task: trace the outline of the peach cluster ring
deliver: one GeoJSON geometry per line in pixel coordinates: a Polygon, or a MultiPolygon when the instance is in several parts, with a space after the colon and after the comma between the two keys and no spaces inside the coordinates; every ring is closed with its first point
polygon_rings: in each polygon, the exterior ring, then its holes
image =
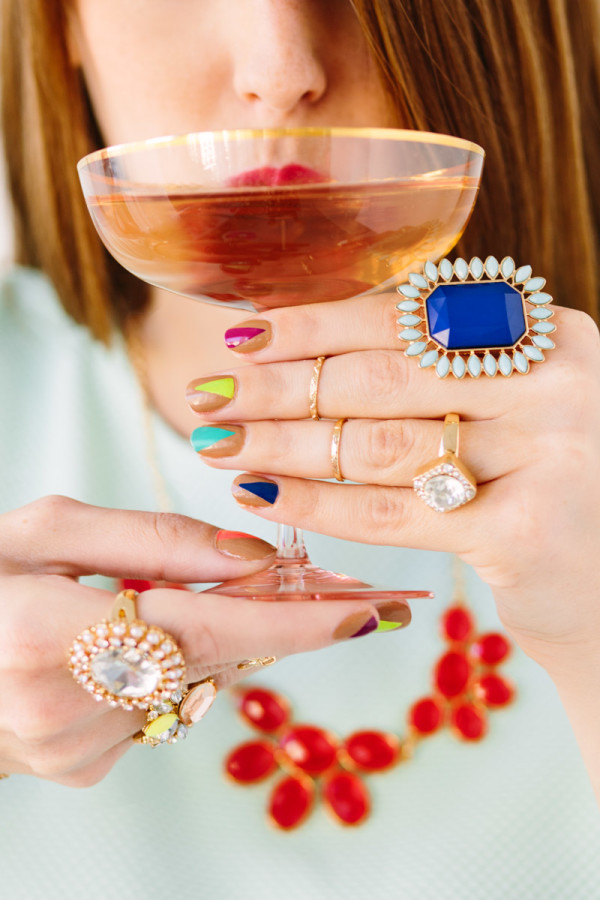
{"type": "Polygon", "coordinates": [[[217,688],[213,679],[209,677],[192,685],[186,690],[173,692],[168,700],[163,700],[150,706],[147,713],[147,721],[143,728],[132,737],[135,742],[148,745],[154,748],[165,743],[172,744],[186,737],[189,729],[204,716],[216,698],[217,688]]]}

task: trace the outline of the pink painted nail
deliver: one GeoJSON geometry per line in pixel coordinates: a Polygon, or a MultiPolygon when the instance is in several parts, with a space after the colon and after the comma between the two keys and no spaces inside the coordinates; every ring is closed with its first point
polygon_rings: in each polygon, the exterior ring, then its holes
{"type": "Polygon", "coordinates": [[[239,353],[247,353],[261,350],[270,343],[272,336],[272,331],[270,323],[266,320],[249,320],[241,325],[230,328],[225,333],[224,337],[227,348],[239,353]]]}

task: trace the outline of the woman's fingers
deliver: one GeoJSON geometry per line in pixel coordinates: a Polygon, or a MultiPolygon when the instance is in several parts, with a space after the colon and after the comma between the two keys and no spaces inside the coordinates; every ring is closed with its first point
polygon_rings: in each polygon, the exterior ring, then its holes
{"type": "MultiPolygon", "coordinates": [[[[225,424],[200,426],[192,433],[192,444],[204,460],[218,468],[230,468],[307,478],[333,478],[331,447],[334,422],[330,420],[313,421],[305,420],[292,422],[272,421],[247,423],[243,426],[225,424]]],[[[409,419],[399,420],[353,420],[344,423],[339,448],[339,460],[342,473],[347,480],[371,484],[410,486],[416,470],[439,455],[443,426],[441,421],[409,419]]],[[[499,419],[482,422],[460,422],[461,458],[481,482],[492,480],[505,474],[520,463],[526,454],[531,455],[531,441],[526,442],[517,429],[508,433],[499,419]]]]}
{"type": "Polygon", "coordinates": [[[92,574],[101,574],[111,577],[129,577],[185,583],[218,581],[258,571],[269,563],[275,554],[275,548],[266,542],[249,534],[235,536],[212,525],[180,515],[108,509],[91,506],[60,496],[49,496],[0,517],[0,572],[6,574],[25,572],[65,575],[75,577],[92,574]]]}
{"type": "Polygon", "coordinates": [[[431,509],[409,488],[338,484],[285,477],[270,478],[244,474],[236,477],[233,483],[233,495],[240,505],[266,519],[292,523],[296,526],[346,540],[360,540],[366,543],[461,553],[477,543],[487,510],[494,514],[494,506],[488,506],[495,481],[479,487],[477,500],[447,514],[441,514],[431,509]],[[360,527],[360,538],[356,537],[360,527]]]}
{"type": "MultiPolygon", "coordinates": [[[[363,601],[321,601],[311,604],[308,616],[306,603],[301,601],[265,602],[204,593],[196,594],[165,589],[156,589],[139,595],[138,610],[144,620],[158,624],[173,635],[179,644],[189,668],[204,673],[216,664],[274,655],[279,658],[292,654],[315,650],[378,628],[379,614],[375,606],[363,601]]],[[[408,624],[410,613],[406,604],[398,601],[398,625],[408,624]]],[[[197,677],[192,670],[192,678],[197,677]]]]}
{"type": "Polygon", "coordinates": [[[39,761],[32,759],[31,763],[25,762],[22,748],[15,747],[15,758],[7,751],[6,755],[0,751],[0,769],[11,774],[21,774],[33,776],[58,783],[64,786],[84,788],[93,786],[103,779],[110,771],[119,759],[127,753],[134,745],[130,734],[115,745],[97,755],[94,759],[74,768],[69,769],[64,766],[58,757],[55,762],[48,754],[39,761]]]}
{"type": "MultiPolygon", "coordinates": [[[[277,338],[272,350],[253,354],[251,366],[238,367],[194,380],[187,388],[187,398],[192,409],[204,417],[217,421],[259,420],[267,418],[300,419],[309,417],[309,389],[316,357],[325,356],[318,385],[318,412],[325,418],[392,418],[410,417],[439,418],[452,409],[469,418],[490,418],[503,414],[529,399],[534,402],[549,367],[536,365],[527,376],[465,377],[460,381],[451,376],[440,380],[431,369],[421,370],[417,360],[408,358],[402,352],[405,346],[394,336],[393,342],[383,338],[370,345],[381,349],[360,349],[362,330],[370,335],[368,315],[345,316],[337,315],[337,330],[331,326],[332,337],[325,340],[316,320],[312,341],[308,337],[302,346],[308,358],[301,359],[291,334],[277,338]],[[351,321],[353,332],[351,338],[346,337],[351,321]],[[331,346],[337,346],[339,355],[332,355],[331,346]]],[[[560,339],[552,353],[552,367],[571,364],[571,348],[578,345],[581,321],[574,311],[556,308],[554,320],[560,328],[560,339]]],[[[313,307],[278,310],[290,317],[312,315],[313,307]]],[[[332,316],[341,303],[324,304],[332,316]]]]}
{"type": "MultiPolygon", "coordinates": [[[[353,352],[327,358],[322,366],[318,387],[318,413],[324,418],[391,418],[410,417],[437,418],[458,407],[462,415],[475,418],[496,416],[504,413],[513,401],[517,384],[523,389],[522,379],[483,376],[458,382],[453,378],[439,379],[431,370],[422,370],[414,360],[409,359],[398,349],[353,352]]],[[[315,359],[249,366],[194,380],[188,386],[186,394],[190,407],[204,418],[216,421],[260,420],[269,417],[275,419],[301,419],[309,417],[309,390],[315,359]]]]}
{"type": "Polygon", "coordinates": [[[399,345],[397,334],[399,330],[397,319],[401,314],[395,307],[402,298],[395,292],[343,300],[280,308],[242,322],[225,332],[225,344],[238,356],[262,363],[284,360],[305,359],[315,355],[332,355],[376,347],[394,349],[399,345]]]}

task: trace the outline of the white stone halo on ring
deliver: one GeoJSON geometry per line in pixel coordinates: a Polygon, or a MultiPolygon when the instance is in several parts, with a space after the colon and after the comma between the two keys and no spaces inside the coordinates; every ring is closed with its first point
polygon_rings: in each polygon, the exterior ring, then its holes
{"type": "Polygon", "coordinates": [[[459,441],[459,414],[451,413],[445,416],[439,456],[418,469],[413,478],[413,487],[418,496],[430,507],[438,512],[447,512],[457,509],[475,498],[477,491],[477,484],[474,476],[458,457],[459,441]]]}

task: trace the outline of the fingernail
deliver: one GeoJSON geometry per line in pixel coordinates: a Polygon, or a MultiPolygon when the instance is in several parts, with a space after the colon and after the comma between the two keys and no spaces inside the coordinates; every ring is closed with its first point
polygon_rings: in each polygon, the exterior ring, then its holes
{"type": "Polygon", "coordinates": [[[191,444],[195,451],[204,456],[217,458],[236,455],[241,449],[244,443],[245,435],[245,430],[242,426],[228,425],[202,426],[195,429],[190,436],[191,444]]]}
{"type": "Polygon", "coordinates": [[[259,476],[239,475],[234,481],[232,487],[233,497],[242,505],[254,507],[267,507],[273,505],[277,498],[279,491],[278,485],[269,479],[259,476]]]}
{"type": "Polygon", "coordinates": [[[350,615],[341,622],[336,629],[333,635],[334,639],[339,640],[343,640],[360,637],[371,633],[377,629],[378,623],[378,619],[370,613],[366,614],[363,612],[355,612],[350,615]]]}
{"type": "Polygon", "coordinates": [[[270,323],[266,320],[249,320],[240,325],[231,328],[226,331],[224,337],[226,345],[229,349],[239,353],[247,353],[261,350],[269,344],[272,338],[272,328],[270,323]]]}
{"type": "Polygon", "coordinates": [[[396,630],[406,626],[410,623],[412,617],[410,609],[407,604],[397,601],[390,601],[380,604],[375,604],[380,618],[376,631],[380,632],[396,630]]]}
{"type": "Polygon", "coordinates": [[[235,393],[235,379],[229,375],[217,378],[199,379],[190,383],[186,390],[186,400],[195,412],[207,412],[219,409],[231,401],[235,393]]]}
{"type": "Polygon", "coordinates": [[[221,529],[215,535],[215,545],[217,550],[227,556],[243,560],[255,560],[264,559],[276,553],[276,548],[269,543],[255,536],[246,533],[221,529]]]}

